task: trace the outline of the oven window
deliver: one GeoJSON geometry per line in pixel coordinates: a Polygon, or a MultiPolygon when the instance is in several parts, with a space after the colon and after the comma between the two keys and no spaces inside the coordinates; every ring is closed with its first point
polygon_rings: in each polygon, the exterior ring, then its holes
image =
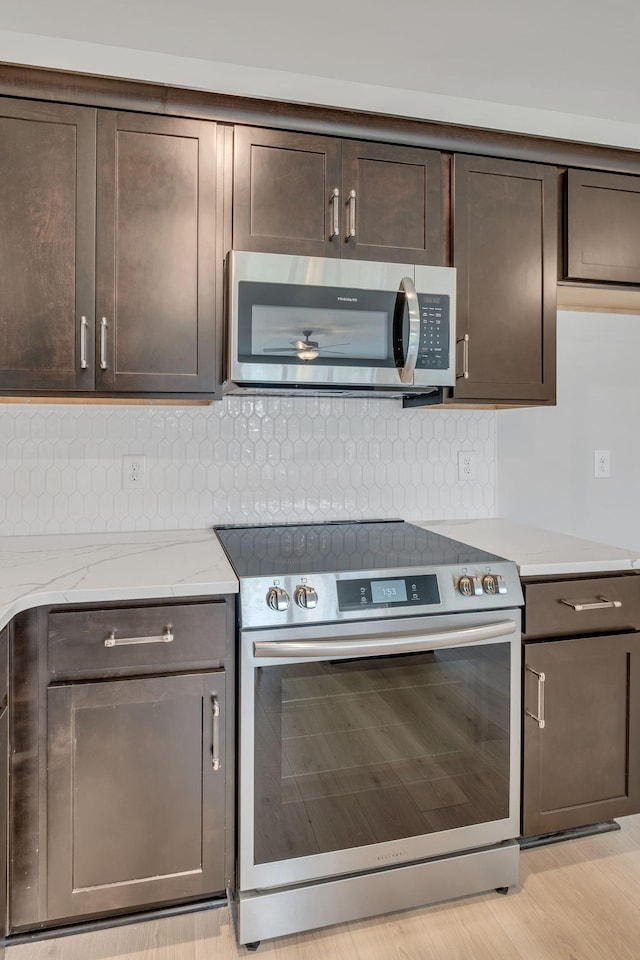
{"type": "Polygon", "coordinates": [[[259,667],[255,669],[255,863],[264,863],[422,835],[505,818],[509,815],[510,694],[510,644],[500,643],[391,657],[259,667]]]}

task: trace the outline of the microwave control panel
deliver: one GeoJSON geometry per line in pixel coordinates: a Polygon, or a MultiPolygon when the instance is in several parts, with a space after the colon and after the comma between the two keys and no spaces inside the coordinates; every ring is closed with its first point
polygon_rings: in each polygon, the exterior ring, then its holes
{"type": "Polygon", "coordinates": [[[418,369],[449,369],[450,307],[450,296],[442,294],[418,294],[418,299],[420,311],[421,329],[418,357],[416,365],[418,369]]]}

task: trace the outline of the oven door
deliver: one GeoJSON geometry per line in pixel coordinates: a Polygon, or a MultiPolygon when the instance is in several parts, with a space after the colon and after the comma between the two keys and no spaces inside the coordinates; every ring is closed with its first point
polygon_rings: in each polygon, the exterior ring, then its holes
{"type": "Polygon", "coordinates": [[[519,835],[520,649],[520,611],[511,610],[293,629],[243,631],[241,635],[239,797],[239,891],[260,890],[329,876],[356,873],[498,843],[519,835]]]}

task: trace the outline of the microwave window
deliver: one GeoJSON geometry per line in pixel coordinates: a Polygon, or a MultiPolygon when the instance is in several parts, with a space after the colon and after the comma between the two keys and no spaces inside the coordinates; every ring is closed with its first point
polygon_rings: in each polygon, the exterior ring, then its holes
{"type": "Polygon", "coordinates": [[[315,361],[328,364],[338,361],[361,360],[393,361],[391,338],[389,334],[390,319],[387,312],[368,310],[346,311],[342,309],[265,305],[253,303],[251,314],[251,328],[250,351],[253,357],[277,358],[297,363],[315,361]]]}

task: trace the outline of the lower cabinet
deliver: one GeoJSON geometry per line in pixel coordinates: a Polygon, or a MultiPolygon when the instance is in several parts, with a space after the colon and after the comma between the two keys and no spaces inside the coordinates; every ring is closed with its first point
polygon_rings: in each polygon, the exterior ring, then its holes
{"type": "Polygon", "coordinates": [[[47,865],[48,917],[55,919],[200,896],[225,889],[225,807],[225,671],[211,673],[79,683],[51,687],[48,691],[48,852],[47,865]]]}
{"type": "MultiPolygon", "coordinates": [[[[234,870],[234,756],[235,620],[234,597],[223,596],[180,600],[41,608],[19,614],[12,626],[10,705],[11,734],[9,828],[10,847],[9,934],[224,896],[234,870]]],[[[6,730],[0,713],[0,751],[6,730]]],[[[4,796],[0,769],[0,812],[4,796]]]]}
{"type": "Polygon", "coordinates": [[[6,627],[0,634],[0,958],[4,956],[4,948],[3,944],[8,928],[8,781],[9,727],[8,694],[8,630],[6,627]]]}
{"type": "Polygon", "coordinates": [[[525,644],[524,653],[523,836],[529,837],[593,824],[616,817],[640,812],[640,633],[612,634],[525,644]]]}

